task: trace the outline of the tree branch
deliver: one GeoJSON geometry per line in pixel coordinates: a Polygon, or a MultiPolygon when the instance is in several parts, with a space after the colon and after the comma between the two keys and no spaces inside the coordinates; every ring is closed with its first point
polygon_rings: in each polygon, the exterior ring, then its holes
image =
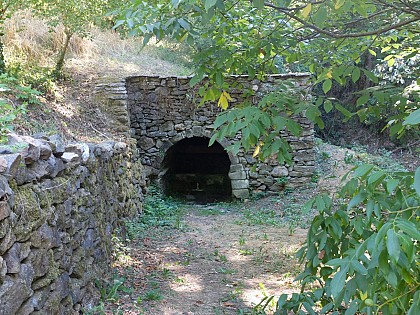
{"type": "Polygon", "coordinates": [[[381,0],[374,0],[377,2],[382,5],[386,6],[402,11],[411,15],[416,15],[417,17],[420,13],[420,11],[419,9],[415,9],[415,7],[411,6],[407,3],[403,1],[398,1],[402,4],[408,8],[398,6],[393,4],[394,3],[389,3],[385,1],[381,0]]]}
{"type": "Polygon", "coordinates": [[[372,31],[366,32],[349,33],[347,34],[343,33],[339,33],[323,29],[311,23],[306,21],[292,13],[288,10],[283,10],[283,8],[274,5],[266,2],[265,5],[266,6],[281,12],[289,17],[294,20],[301,23],[307,27],[312,29],[317,32],[325,35],[329,37],[338,39],[343,38],[355,38],[371,36],[378,35],[385,33],[391,30],[398,29],[402,27],[420,20],[420,16],[416,16],[410,19],[402,21],[398,23],[390,25],[386,27],[372,31]]]}

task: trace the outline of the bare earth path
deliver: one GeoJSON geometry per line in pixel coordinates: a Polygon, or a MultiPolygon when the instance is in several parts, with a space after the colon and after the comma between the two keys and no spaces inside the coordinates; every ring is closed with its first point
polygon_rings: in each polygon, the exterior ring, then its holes
{"type": "Polygon", "coordinates": [[[282,209],[264,210],[268,203],[275,204],[273,197],[258,201],[261,211],[255,216],[249,215],[250,212],[242,212],[246,208],[253,208],[256,204],[235,205],[224,204],[208,205],[184,205],[182,219],[176,221],[173,228],[152,228],[133,240],[123,254],[118,257],[116,268],[118,275],[114,276],[113,283],[124,280],[115,295],[115,301],[109,300],[105,314],[123,314],[174,315],[178,314],[199,315],[222,314],[251,314],[252,307],[259,303],[264,296],[269,295],[295,292],[299,287],[292,281],[300,269],[294,254],[304,241],[306,233],[304,229],[297,228],[292,231],[286,226],[266,226],[258,224],[259,220],[282,220],[282,209]]]}

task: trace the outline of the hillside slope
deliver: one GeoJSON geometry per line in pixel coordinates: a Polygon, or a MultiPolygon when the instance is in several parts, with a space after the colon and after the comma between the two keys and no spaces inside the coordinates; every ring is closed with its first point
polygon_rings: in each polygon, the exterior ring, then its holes
{"type": "Polygon", "coordinates": [[[15,124],[16,131],[22,134],[47,133],[47,134],[60,133],[68,141],[99,141],[117,137],[103,108],[93,100],[93,90],[98,83],[118,81],[127,76],[134,75],[187,75],[192,72],[186,66],[189,62],[187,52],[174,43],[162,42],[143,47],[141,39],[129,38],[123,39],[115,32],[92,29],[90,38],[73,37],[67,54],[64,70],[64,79],[60,81],[42,80],[49,68],[53,68],[57,55],[58,48],[64,39],[63,30],[58,28],[53,32],[49,32],[47,26],[40,20],[34,18],[28,13],[24,12],[8,21],[5,34],[5,53],[9,67],[14,71],[20,71],[19,75],[32,81],[41,81],[47,92],[41,99],[43,105],[32,105],[27,108],[27,112],[15,124]]]}

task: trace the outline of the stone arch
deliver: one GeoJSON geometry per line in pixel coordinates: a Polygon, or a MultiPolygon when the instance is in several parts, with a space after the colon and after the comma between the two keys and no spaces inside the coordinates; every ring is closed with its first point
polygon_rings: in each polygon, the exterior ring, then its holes
{"type": "MultiPolygon", "coordinates": [[[[226,151],[226,148],[232,144],[227,139],[223,139],[219,141],[216,141],[215,145],[219,145],[224,151],[229,160],[230,163],[227,175],[230,180],[230,185],[231,195],[237,198],[245,198],[249,196],[249,184],[248,177],[243,165],[240,162],[238,157],[231,152],[226,151]]],[[[158,180],[165,190],[165,177],[167,174],[168,170],[165,159],[172,148],[182,141],[195,138],[199,138],[210,139],[212,134],[210,130],[200,126],[194,126],[191,130],[187,130],[179,132],[174,136],[169,139],[162,142],[159,151],[159,158],[154,161],[158,164],[156,165],[160,170],[158,180]]]]}

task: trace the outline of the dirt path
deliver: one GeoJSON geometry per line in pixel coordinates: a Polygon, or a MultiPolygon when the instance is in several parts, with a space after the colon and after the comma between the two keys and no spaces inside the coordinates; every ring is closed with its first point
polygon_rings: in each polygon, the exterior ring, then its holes
{"type": "MultiPolygon", "coordinates": [[[[174,315],[251,314],[252,307],[259,303],[263,297],[297,291],[299,286],[292,281],[300,269],[294,254],[304,241],[306,233],[304,229],[299,228],[291,230],[286,226],[280,226],[282,218],[281,210],[271,212],[273,220],[277,216],[279,226],[266,226],[255,224],[256,220],[265,220],[267,214],[264,210],[255,216],[246,218],[243,210],[254,205],[238,207],[227,204],[215,205],[185,205],[182,210],[183,215],[181,220],[176,221],[173,227],[159,227],[150,229],[132,241],[118,257],[115,269],[117,273],[107,290],[108,294],[103,314],[121,314],[174,315]],[[112,286],[117,289],[114,295],[112,286]]],[[[259,201],[260,205],[268,202],[275,204],[269,197],[266,201],[259,201]]]]}

